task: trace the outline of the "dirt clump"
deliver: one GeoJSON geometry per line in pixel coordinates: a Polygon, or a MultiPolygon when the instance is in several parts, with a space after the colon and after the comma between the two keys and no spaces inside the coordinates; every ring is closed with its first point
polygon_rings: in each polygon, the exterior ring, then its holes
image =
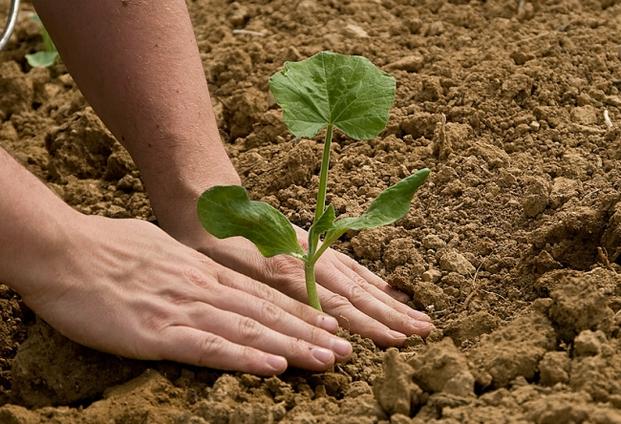
{"type": "Polygon", "coordinates": [[[556,343],[556,334],[550,322],[544,313],[533,309],[522,314],[506,326],[501,327],[488,335],[482,336],[479,345],[468,353],[468,358],[475,365],[478,384],[485,387],[490,386],[497,388],[508,386],[515,378],[520,377],[532,380],[536,374],[539,362],[547,351],[555,349],[556,343]]]}
{"type": "Polygon", "coordinates": [[[471,396],[474,394],[474,386],[475,380],[469,369],[466,358],[455,346],[450,338],[445,338],[441,342],[430,344],[426,351],[409,360],[409,364],[413,367],[414,371],[413,378],[424,390],[433,393],[442,392],[464,397],[471,396]]]}
{"type": "Polygon", "coordinates": [[[40,320],[29,329],[28,338],[20,347],[12,363],[12,393],[14,399],[27,406],[35,407],[70,404],[91,399],[102,394],[109,386],[125,381],[141,372],[145,365],[135,361],[130,361],[100,353],[71,342],[40,320]]]}
{"type": "Polygon", "coordinates": [[[601,268],[597,268],[587,273],[579,273],[575,271],[557,270],[543,275],[536,283],[552,298],[549,313],[549,317],[557,328],[560,338],[566,341],[570,341],[584,330],[603,330],[608,334],[612,329],[612,320],[615,312],[610,306],[618,308],[615,299],[621,292],[621,278],[614,272],[601,268]]]}
{"type": "Polygon", "coordinates": [[[419,399],[423,392],[419,386],[411,380],[415,370],[403,360],[396,349],[389,349],[386,353],[384,359],[383,372],[383,376],[377,379],[374,384],[373,389],[375,397],[382,408],[388,415],[399,414],[409,416],[412,406],[416,406],[420,401],[419,399]]]}

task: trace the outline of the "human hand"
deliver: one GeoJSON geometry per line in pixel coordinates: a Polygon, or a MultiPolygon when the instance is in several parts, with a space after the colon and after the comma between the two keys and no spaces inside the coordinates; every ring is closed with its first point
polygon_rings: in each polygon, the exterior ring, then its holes
{"type": "MultiPolygon", "coordinates": [[[[371,339],[383,346],[397,346],[402,344],[409,335],[417,334],[423,336],[428,335],[434,327],[429,316],[413,309],[402,303],[408,300],[407,295],[391,287],[379,277],[346,255],[329,248],[322,256],[316,266],[316,272],[320,301],[324,311],[337,318],[341,326],[371,339]]],[[[303,266],[302,262],[289,256],[281,255],[270,258],[263,257],[251,242],[239,237],[219,240],[205,233],[197,232],[201,236],[194,236],[186,241],[210,257],[228,267],[265,283],[302,302],[307,301],[303,266]]],[[[302,245],[306,245],[307,233],[296,226],[299,241],[302,245]]]]}
{"type": "Polygon", "coordinates": [[[221,369],[236,370],[263,375],[273,375],[283,372],[288,364],[319,372],[350,356],[352,349],[349,343],[331,334],[338,328],[336,320],[286,296],[280,292],[220,265],[202,254],[176,241],[154,225],[138,220],[118,220],[80,215],[79,219],[72,223],[72,229],[49,263],[39,263],[31,271],[29,290],[21,293],[24,300],[35,312],[68,338],[96,349],[128,357],[144,359],[164,359],[221,369]]]}

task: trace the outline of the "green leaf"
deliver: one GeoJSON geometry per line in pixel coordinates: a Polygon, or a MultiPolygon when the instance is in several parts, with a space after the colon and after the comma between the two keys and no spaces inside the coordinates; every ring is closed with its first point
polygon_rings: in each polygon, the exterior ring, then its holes
{"type": "Polygon", "coordinates": [[[242,186],[215,186],[204,192],[199,198],[197,208],[199,218],[204,228],[210,233],[219,239],[237,236],[242,236],[253,242],[264,256],[270,257],[280,254],[288,254],[299,258],[303,258],[304,252],[298,242],[294,228],[284,215],[267,203],[250,200],[247,192],[242,186]]]}
{"type": "Polygon", "coordinates": [[[388,120],[390,109],[394,101],[396,83],[394,78],[380,70],[367,59],[360,56],[348,56],[330,52],[322,52],[300,62],[286,62],[283,69],[270,78],[270,89],[277,102],[284,110],[284,120],[291,132],[298,137],[312,137],[330,123],[354,139],[371,139],[380,133],[384,128],[388,120]]]}
{"type": "Polygon", "coordinates": [[[49,67],[53,65],[57,59],[59,54],[55,51],[42,51],[32,54],[28,54],[25,56],[27,61],[30,66],[34,68],[39,67],[49,67]]]}
{"type": "Polygon", "coordinates": [[[51,37],[46,29],[42,26],[41,30],[41,34],[43,39],[44,51],[49,52],[56,52],[57,54],[57,49],[51,37]]]}
{"type": "Polygon", "coordinates": [[[406,215],[410,208],[410,204],[415,192],[424,182],[430,173],[430,169],[424,168],[398,182],[381,193],[371,204],[367,210],[360,217],[347,217],[339,219],[335,221],[333,227],[328,233],[325,239],[334,239],[340,237],[346,230],[358,230],[372,228],[391,224],[406,215]]]}
{"type": "Polygon", "coordinates": [[[309,229],[311,239],[315,234],[319,236],[331,229],[335,220],[336,216],[335,210],[333,205],[329,205],[325,210],[317,222],[311,226],[310,231],[309,229]]]}
{"type": "Polygon", "coordinates": [[[39,26],[40,31],[43,43],[43,50],[35,53],[24,55],[29,65],[34,68],[39,67],[50,67],[55,63],[59,56],[59,54],[49,34],[43,25],[39,17],[35,14],[32,18],[39,26]]]}

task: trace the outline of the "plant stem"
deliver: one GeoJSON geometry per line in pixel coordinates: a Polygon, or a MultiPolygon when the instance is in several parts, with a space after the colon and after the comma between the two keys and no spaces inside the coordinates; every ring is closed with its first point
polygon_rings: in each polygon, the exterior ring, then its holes
{"type": "Polygon", "coordinates": [[[322,254],[339,238],[343,235],[345,231],[338,231],[340,232],[334,233],[330,236],[327,236],[323,241],[321,246],[315,251],[314,256],[310,257],[308,260],[314,264],[318,261],[322,254]]]}
{"type": "Polygon", "coordinates": [[[317,291],[314,266],[315,262],[308,259],[305,263],[305,277],[308,300],[309,305],[318,310],[322,311],[317,291]]]}
{"type": "MultiPolygon", "coordinates": [[[[325,210],[325,204],[327,188],[327,182],[330,158],[330,150],[333,133],[333,127],[330,123],[327,128],[324,144],[320,173],[319,185],[318,189],[316,206],[313,225],[319,220],[325,210]]],[[[308,246],[308,250],[305,263],[305,278],[309,304],[313,307],[321,311],[320,303],[317,294],[315,273],[314,266],[317,259],[315,254],[319,241],[319,234],[311,235],[309,232],[308,246]]]]}
{"type": "Polygon", "coordinates": [[[320,172],[320,176],[314,220],[315,224],[323,213],[325,209],[325,203],[327,188],[327,181],[329,166],[330,153],[331,141],[332,143],[333,128],[331,124],[327,127],[325,139],[320,172]]]}

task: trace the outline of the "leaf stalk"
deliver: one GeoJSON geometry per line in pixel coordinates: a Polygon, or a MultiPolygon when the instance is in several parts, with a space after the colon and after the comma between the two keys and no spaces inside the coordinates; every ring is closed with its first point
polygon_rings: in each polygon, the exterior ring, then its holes
{"type": "Polygon", "coordinates": [[[327,188],[327,181],[330,158],[330,152],[333,133],[333,124],[328,124],[324,144],[320,173],[319,186],[315,214],[313,223],[317,222],[325,210],[325,204],[327,188]]]}
{"type": "MultiPolygon", "coordinates": [[[[319,184],[313,224],[314,225],[318,222],[325,210],[327,187],[328,171],[329,169],[331,144],[333,136],[333,124],[328,124],[325,137],[320,172],[319,184]]],[[[316,255],[316,250],[319,243],[320,234],[315,234],[309,232],[307,259],[305,261],[305,276],[307,292],[310,305],[321,311],[321,307],[317,295],[314,266],[320,255],[326,249],[320,249],[320,253],[316,255]]]]}

